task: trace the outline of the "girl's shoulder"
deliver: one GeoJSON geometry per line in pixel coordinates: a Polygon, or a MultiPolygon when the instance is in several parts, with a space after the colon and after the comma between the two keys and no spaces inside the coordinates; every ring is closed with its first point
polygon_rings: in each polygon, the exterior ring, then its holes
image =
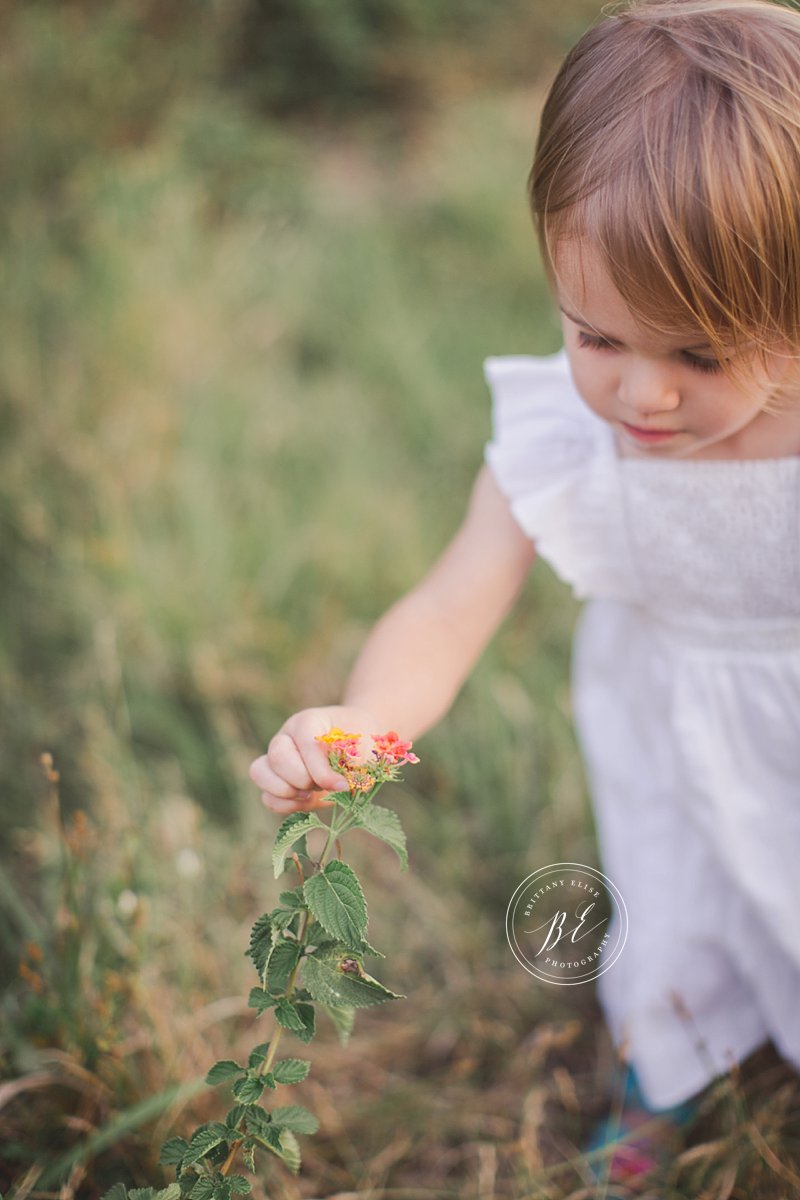
{"type": "Polygon", "coordinates": [[[492,438],[487,450],[488,461],[502,478],[522,472],[528,478],[532,471],[549,473],[569,464],[574,466],[596,450],[604,437],[604,425],[581,399],[573,383],[566,354],[563,350],[546,357],[520,356],[490,357],[484,361],[484,372],[492,397],[492,438]]]}
{"type": "Polygon", "coordinates": [[[566,416],[580,415],[588,411],[579,396],[573,383],[566,354],[563,349],[553,354],[540,357],[520,355],[488,357],[484,362],[484,373],[491,392],[495,409],[511,408],[532,413],[550,410],[566,416]]]}
{"type": "Polygon", "coordinates": [[[564,350],[546,357],[511,356],[486,359],[484,370],[492,395],[492,439],[485,445],[484,458],[520,527],[534,542],[538,552],[581,599],[593,594],[625,594],[626,580],[620,578],[620,564],[624,564],[623,527],[617,516],[617,485],[609,427],[588,408],[575,389],[564,350]]]}

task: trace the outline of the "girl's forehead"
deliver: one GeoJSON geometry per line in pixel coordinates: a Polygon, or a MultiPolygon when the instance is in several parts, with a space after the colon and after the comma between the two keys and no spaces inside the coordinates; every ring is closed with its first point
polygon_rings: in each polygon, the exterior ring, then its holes
{"type": "Polygon", "coordinates": [[[559,243],[552,261],[553,279],[559,308],[571,319],[587,325],[608,339],[625,343],[655,345],[674,344],[683,347],[709,347],[708,337],[699,327],[688,321],[684,327],[659,328],[631,308],[619,291],[611,277],[602,254],[588,242],[567,239],[559,243]]]}

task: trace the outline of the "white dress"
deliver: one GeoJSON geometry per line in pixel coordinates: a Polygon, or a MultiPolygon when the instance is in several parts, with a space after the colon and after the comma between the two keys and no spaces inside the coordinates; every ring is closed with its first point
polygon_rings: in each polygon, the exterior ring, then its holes
{"type": "Polygon", "coordinates": [[[800,1069],[800,457],[739,461],[620,457],[612,430],[577,396],[564,352],[545,358],[490,358],[484,367],[493,395],[493,436],[485,457],[517,520],[543,557],[583,604],[573,651],[571,699],[592,798],[602,867],[623,894],[629,917],[629,939],[618,961],[597,979],[598,993],[614,1043],[637,1070],[645,1100],[656,1110],[684,1101],[770,1037],[782,1055],[800,1069]]]}

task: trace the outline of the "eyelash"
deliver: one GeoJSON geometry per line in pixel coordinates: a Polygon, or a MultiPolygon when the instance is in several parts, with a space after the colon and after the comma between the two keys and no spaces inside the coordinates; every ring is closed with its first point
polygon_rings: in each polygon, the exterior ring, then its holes
{"type": "MultiPolygon", "coordinates": [[[[688,352],[681,352],[681,357],[686,364],[697,371],[710,374],[719,373],[722,369],[721,365],[718,360],[697,357],[688,352]]],[[[579,331],[578,336],[578,343],[581,348],[599,350],[617,350],[616,346],[604,339],[579,331]]]]}

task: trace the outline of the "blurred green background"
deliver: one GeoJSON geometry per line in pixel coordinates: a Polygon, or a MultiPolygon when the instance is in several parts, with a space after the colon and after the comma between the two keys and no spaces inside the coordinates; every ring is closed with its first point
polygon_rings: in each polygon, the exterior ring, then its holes
{"type": "MultiPolygon", "coordinates": [[[[0,965],[4,986],[0,1052],[0,1191],[96,1196],[112,1181],[159,1182],[156,1138],[216,1110],[214,1096],[189,1094],[210,1063],[253,1032],[246,1006],[248,925],[277,896],[268,861],[277,819],[261,809],[246,766],[297,707],[335,701],[365,633],[388,604],[420,578],[457,526],[491,426],[481,361],[489,354],[551,352],[560,344],[526,209],[525,184],[543,91],[562,53],[600,9],[591,0],[189,0],[171,5],[148,0],[8,0],[0,6],[0,216],[3,352],[0,356],[0,832],[0,965]]],[[[321,1042],[304,1098],[324,1123],[300,1180],[280,1179],[271,1195],[312,1196],[347,1188],[436,1182],[466,1196],[478,1163],[494,1161],[496,1187],[536,1167],[517,1142],[547,1040],[582,1046],[575,1066],[593,1062],[580,1039],[600,1039],[590,995],[547,995],[514,963],[504,937],[505,905],[519,880],[547,861],[597,861],[570,717],[567,654],[576,605],[541,565],[447,719],[416,746],[422,761],[388,797],[408,829],[412,868],[407,876],[357,838],[348,851],[365,880],[384,981],[418,1001],[364,1016],[348,1049],[321,1042]],[[409,1140],[387,1156],[400,1121],[409,1140]]]]}

